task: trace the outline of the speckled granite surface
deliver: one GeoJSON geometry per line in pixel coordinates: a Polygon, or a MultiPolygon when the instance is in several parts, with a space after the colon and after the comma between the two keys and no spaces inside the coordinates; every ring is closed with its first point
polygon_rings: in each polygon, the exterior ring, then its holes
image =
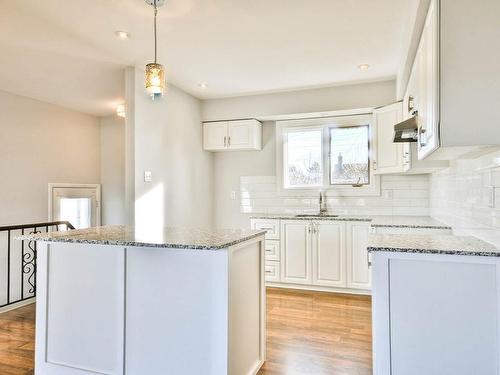
{"type": "Polygon", "coordinates": [[[371,218],[367,216],[345,215],[341,215],[333,217],[331,216],[306,216],[288,215],[284,214],[282,215],[253,215],[249,218],[256,219],[270,219],[293,220],[322,220],[345,221],[366,221],[368,222],[372,220],[371,218]]]}
{"type": "Polygon", "coordinates": [[[216,230],[185,228],[179,228],[167,227],[157,231],[153,230],[149,230],[145,233],[136,227],[122,226],[104,226],[87,229],[59,232],[43,233],[20,236],[16,239],[56,242],[98,244],[126,246],[134,246],[212,250],[222,249],[265,234],[265,231],[257,230],[216,230]]]}
{"type": "Polygon", "coordinates": [[[369,242],[367,248],[369,252],[394,252],[455,255],[482,256],[487,256],[500,257],[500,249],[489,243],[470,236],[436,235],[386,235],[374,234],[369,236],[369,242]]]}
{"type": "Polygon", "coordinates": [[[363,221],[370,222],[372,227],[386,227],[409,228],[440,229],[451,229],[451,227],[439,221],[428,216],[368,216],[346,215],[340,215],[337,217],[316,216],[312,217],[298,217],[294,215],[254,215],[250,218],[259,219],[272,219],[295,220],[321,220],[344,221],[363,221]]]}
{"type": "Polygon", "coordinates": [[[371,227],[386,227],[409,228],[437,229],[452,229],[451,227],[431,217],[427,216],[372,216],[371,227]]]}

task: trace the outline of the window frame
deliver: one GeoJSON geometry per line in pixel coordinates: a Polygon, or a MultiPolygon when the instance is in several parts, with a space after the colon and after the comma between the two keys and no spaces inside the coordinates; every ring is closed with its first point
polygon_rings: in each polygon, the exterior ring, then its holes
{"type": "Polygon", "coordinates": [[[322,191],[326,192],[327,196],[376,196],[380,195],[380,177],[374,173],[373,164],[376,153],[376,140],[375,127],[372,113],[364,111],[360,113],[318,118],[283,120],[276,121],[276,165],[277,187],[278,194],[284,196],[316,196],[318,191],[322,191]],[[359,187],[355,187],[351,184],[339,184],[331,185],[331,168],[329,158],[331,152],[330,147],[330,128],[362,126],[368,126],[369,168],[369,184],[364,184],[359,187]],[[310,129],[322,129],[322,154],[323,182],[322,186],[316,186],[286,187],[285,180],[286,155],[285,154],[286,138],[285,134],[291,131],[308,130],[310,129]]]}

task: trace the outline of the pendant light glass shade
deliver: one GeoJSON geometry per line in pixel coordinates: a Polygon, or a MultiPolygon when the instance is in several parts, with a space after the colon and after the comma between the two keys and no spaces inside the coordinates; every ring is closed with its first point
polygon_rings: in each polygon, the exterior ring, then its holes
{"type": "Polygon", "coordinates": [[[165,87],[165,71],[163,65],[156,63],[148,63],[146,67],[145,86],[148,93],[151,97],[154,100],[162,97],[165,87]]]}
{"type": "Polygon", "coordinates": [[[157,20],[158,6],[162,5],[164,1],[162,0],[146,0],[146,2],[154,7],[154,63],[150,63],[146,65],[145,84],[146,90],[153,100],[161,98],[163,95],[165,87],[165,70],[163,66],[157,62],[157,20]]]}

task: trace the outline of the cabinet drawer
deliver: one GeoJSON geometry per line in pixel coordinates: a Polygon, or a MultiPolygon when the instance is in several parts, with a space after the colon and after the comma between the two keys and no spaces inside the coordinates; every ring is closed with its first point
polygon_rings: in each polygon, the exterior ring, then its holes
{"type": "Polygon", "coordinates": [[[269,240],[265,242],[265,260],[268,261],[279,261],[280,259],[280,242],[275,240],[269,240]]]}
{"type": "Polygon", "coordinates": [[[265,264],[265,279],[266,281],[270,281],[279,282],[280,280],[280,262],[266,261],[265,264]]]}
{"type": "Polygon", "coordinates": [[[266,239],[274,239],[276,240],[280,238],[280,231],[279,220],[254,219],[252,221],[252,229],[259,230],[266,230],[266,239]]]}

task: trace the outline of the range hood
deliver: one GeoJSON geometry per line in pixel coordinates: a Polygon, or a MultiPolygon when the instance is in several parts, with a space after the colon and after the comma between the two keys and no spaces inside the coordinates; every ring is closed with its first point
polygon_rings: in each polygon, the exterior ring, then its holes
{"type": "Polygon", "coordinates": [[[394,137],[393,142],[397,143],[406,142],[416,142],[418,138],[417,128],[418,130],[417,112],[412,117],[395,125],[394,128],[394,137]]]}

